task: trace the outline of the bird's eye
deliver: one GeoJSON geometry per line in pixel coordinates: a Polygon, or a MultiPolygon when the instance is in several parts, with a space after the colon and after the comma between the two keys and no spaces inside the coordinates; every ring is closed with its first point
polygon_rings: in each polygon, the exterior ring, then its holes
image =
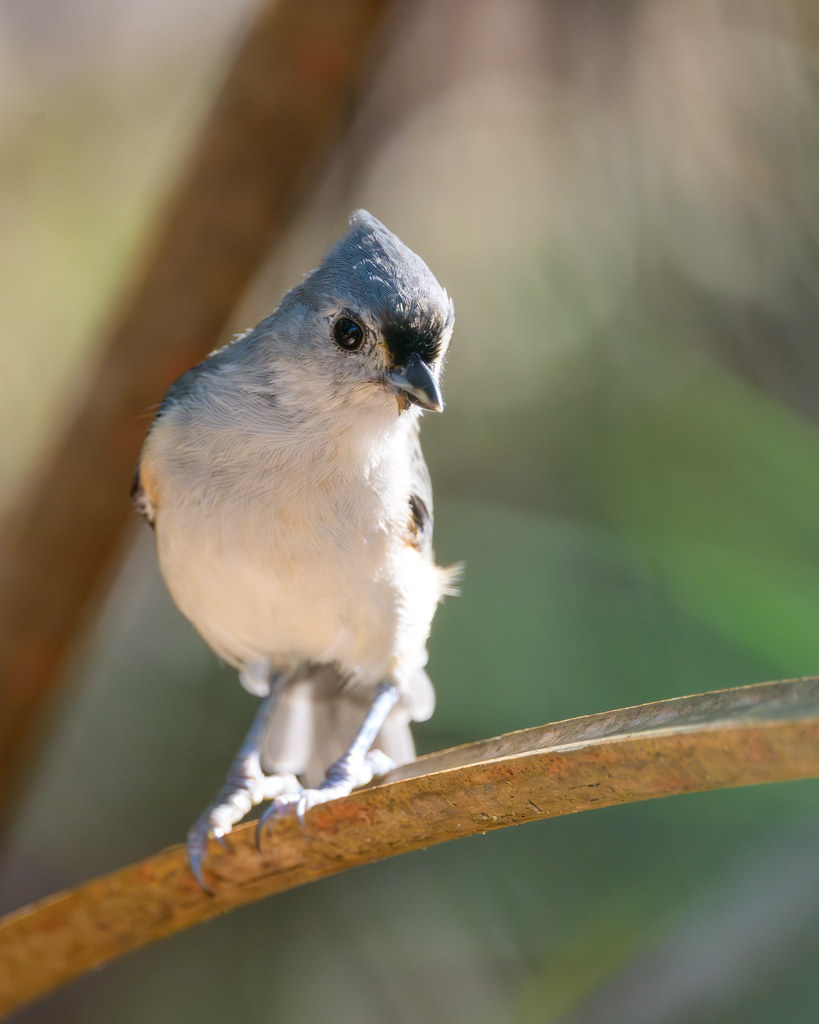
{"type": "Polygon", "coordinates": [[[364,329],[359,323],[348,317],[342,316],[333,323],[333,337],[336,344],[341,348],[348,351],[354,351],[360,348],[364,341],[364,329]]]}

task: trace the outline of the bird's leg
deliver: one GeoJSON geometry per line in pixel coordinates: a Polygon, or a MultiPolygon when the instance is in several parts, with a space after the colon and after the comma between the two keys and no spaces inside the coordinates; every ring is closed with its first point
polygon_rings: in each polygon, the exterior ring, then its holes
{"type": "Polygon", "coordinates": [[[187,859],[192,872],[203,889],[209,891],[203,876],[203,864],[207,851],[208,841],[212,837],[224,844],[224,837],[248,812],[261,803],[287,793],[293,795],[299,794],[302,788],[293,774],[266,775],[261,768],[260,753],[268,721],[276,702],[278,688],[272,685],[269,695],[264,699],[242,744],[228,771],[225,782],[216,797],[187,833],[186,847],[187,859]]]}
{"type": "Polygon", "coordinates": [[[273,825],[276,819],[294,807],[299,818],[303,822],[305,812],[315,805],[348,795],[355,789],[369,783],[372,779],[385,774],[395,767],[394,761],[381,751],[370,749],[389,714],[400,698],[398,688],[388,684],[382,684],[378,689],[377,695],[352,743],[346,753],[328,768],[324,781],[316,788],[303,790],[299,793],[281,794],[274,797],[271,805],[260,818],[257,829],[257,841],[260,840],[265,829],[273,825]]]}

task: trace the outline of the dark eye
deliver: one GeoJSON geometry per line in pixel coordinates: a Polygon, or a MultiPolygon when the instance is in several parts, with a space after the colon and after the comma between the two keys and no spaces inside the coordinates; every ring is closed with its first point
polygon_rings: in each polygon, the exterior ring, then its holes
{"type": "Polygon", "coordinates": [[[358,349],[362,346],[364,339],[364,329],[360,324],[351,318],[342,316],[333,323],[333,336],[337,345],[343,349],[349,351],[353,351],[358,349]]]}

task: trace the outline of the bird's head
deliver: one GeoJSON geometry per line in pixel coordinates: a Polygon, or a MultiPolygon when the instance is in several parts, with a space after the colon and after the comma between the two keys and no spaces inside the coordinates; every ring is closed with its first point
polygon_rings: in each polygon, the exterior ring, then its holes
{"type": "Polygon", "coordinates": [[[361,209],[352,215],[348,232],[337,241],[320,266],[286,297],[276,316],[289,325],[289,335],[301,358],[312,364],[312,375],[322,380],[327,401],[370,405],[396,402],[400,412],[415,407],[435,411],[443,410],[440,379],[455,320],[452,302],[425,263],[378,220],[361,209]]]}

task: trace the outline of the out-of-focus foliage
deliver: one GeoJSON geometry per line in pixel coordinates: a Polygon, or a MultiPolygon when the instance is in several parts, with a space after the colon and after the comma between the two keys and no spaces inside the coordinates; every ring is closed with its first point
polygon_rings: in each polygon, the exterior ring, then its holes
{"type": "MultiPolygon", "coordinates": [[[[425,423],[425,447],[436,487],[438,554],[443,561],[466,561],[462,595],[441,608],[432,639],[430,667],[440,695],[437,715],[417,732],[423,749],[645,700],[819,671],[819,437],[816,430],[819,298],[817,21],[808,2],[634,0],[621,3],[482,2],[410,5],[337,171],[237,315],[237,328],[254,322],[316,261],[352,206],[366,205],[422,254],[455,299],[458,326],[446,382],[447,412],[425,423]]],[[[659,1022],[799,1022],[813,1018],[818,996],[819,898],[815,885],[819,787],[797,783],[606,810],[467,841],[371,867],[253,907],[129,958],[20,1016],[24,1021],[298,1021],[659,1022]]],[[[143,532],[124,568],[101,621],[78,656],[75,675],[9,844],[2,897],[9,907],[177,840],[214,793],[254,706],[169,605],[143,532]]],[[[108,172],[54,201],[54,222],[41,193],[24,191],[14,237],[43,256],[26,268],[28,301],[14,313],[35,339],[23,354],[7,348],[18,381],[38,380],[41,358],[70,368],[84,331],[65,339],[52,325],[51,280],[77,274],[60,307],[73,325],[95,321],[130,250],[118,228],[94,256],[85,256],[87,202],[130,203],[138,221],[132,177],[108,172]],[[36,245],[43,222],[53,242],[36,245]]],[[[112,135],[138,148],[157,116],[135,108],[116,125],[79,103],[88,120],[28,129],[57,161],[35,161],[51,190],[69,153],[104,151],[112,135]]],[[[40,101],[47,112],[62,109],[50,94],[40,101]]],[[[105,88],[88,72],[84,90],[105,88]]]]}

